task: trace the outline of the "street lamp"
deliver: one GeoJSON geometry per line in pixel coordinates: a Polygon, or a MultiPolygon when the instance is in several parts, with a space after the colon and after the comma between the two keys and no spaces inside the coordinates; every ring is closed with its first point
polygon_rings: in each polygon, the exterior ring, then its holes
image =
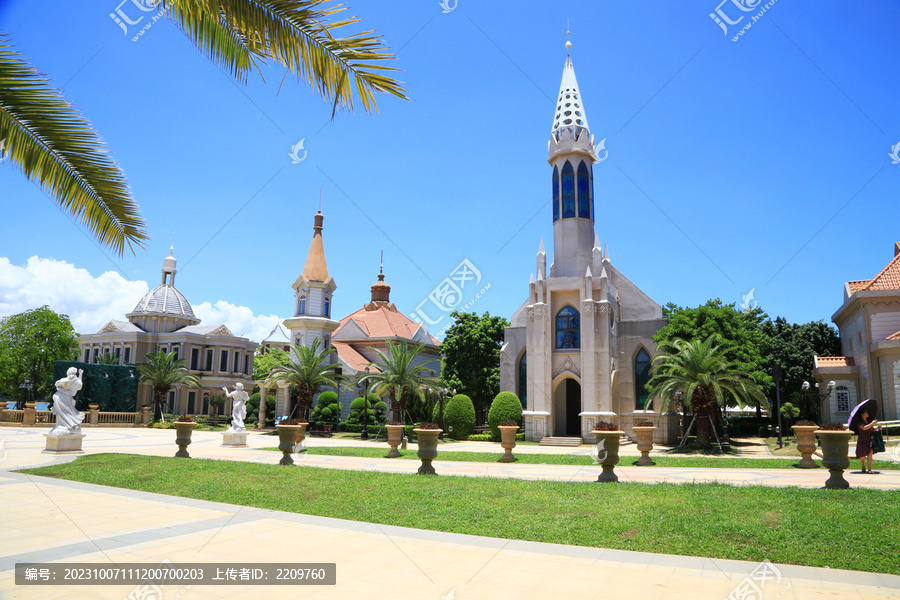
{"type": "Polygon", "coordinates": [[[25,378],[23,383],[19,387],[23,390],[23,394],[24,398],[21,401],[21,405],[16,407],[20,410],[25,409],[25,403],[29,401],[31,397],[31,393],[33,389],[33,385],[29,378],[25,378]]]}
{"type": "MultiPolygon", "coordinates": [[[[804,381],[801,387],[804,392],[809,396],[815,396],[817,399],[817,419],[821,425],[822,423],[822,416],[821,403],[825,398],[830,396],[835,387],[835,381],[829,381],[826,386],[827,391],[823,393],[814,392],[810,392],[810,382],[804,381]]],[[[820,385],[817,381],[814,386],[818,389],[820,385]]]]}
{"type": "MultiPolygon", "coordinates": [[[[365,377],[359,382],[358,386],[363,390],[364,408],[363,419],[360,440],[368,440],[368,435],[367,425],[368,417],[368,407],[367,392],[370,381],[365,377]]],[[[371,372],[368,366],[365,369],[366,377],[371,372]]]]}

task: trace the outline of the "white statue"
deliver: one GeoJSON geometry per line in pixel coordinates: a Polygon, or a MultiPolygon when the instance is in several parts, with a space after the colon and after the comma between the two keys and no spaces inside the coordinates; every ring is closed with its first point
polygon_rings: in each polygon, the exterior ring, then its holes
{"type": "Polygon", "coordinates": [[[242,383],[238,382],[235,386],[235,390],[229,393],[227,387],[223,387],[226,397],[230,397],[233,401],[232,408],[232,419],[231,426],[225,433],[241,433],[246,431],[244,421],[246,414],[246,403],[249,399],[249,394],[245,391],[242,383]]]}
{"type": "Polygon", "coordinates": [[[82,387],[81,377],[83,370],[70,367],[67,371],[67,377],[56,381],[57,392],[52,397],[54,402],[51,411],[56,417],[56,426],[51,430],[49,435],[77,435],[81,433],[81,423],[85,416],[76,409],[74,396],[82,387]]]}

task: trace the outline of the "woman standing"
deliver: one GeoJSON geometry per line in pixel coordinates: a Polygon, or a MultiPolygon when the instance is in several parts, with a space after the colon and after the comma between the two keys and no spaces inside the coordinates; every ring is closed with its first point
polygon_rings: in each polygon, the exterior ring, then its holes
{"type": "Polygon", "coordinates": [[[879,423],[875,419],[869,420],[868,406],[857,412],[855,416],[851,418],[850,429],[859,435],[858,437],[855,456],[860,460],[862,473],[873,473],[872,467],[873,459],[873,449],[872,445],[873,437],[873,428],[879,423]],[[866,466],[866,458],[868,461],[868,469],[866,466]]]}

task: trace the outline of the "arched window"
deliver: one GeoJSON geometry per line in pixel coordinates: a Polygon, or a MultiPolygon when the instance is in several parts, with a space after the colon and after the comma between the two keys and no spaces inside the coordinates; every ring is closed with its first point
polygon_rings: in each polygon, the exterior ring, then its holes
{"type": "Polygon", "coordinates": [[[559,197],[559,174],[558,167],[554,166],[553,173],[552,187],[553,209],[553,221],[554,223],[559,220],[560,216],[559,197]]]}
{"type": "Polygon", "coordinates": [[[850,396],[849,389],[844,386],[837,386],[834,391],[835,397],[835,411],[839,413],[842,412],[850,412],[850,396]]]}
{"type": "Polygon", "coordinates": [[[329,297],[325,297],[324,304],[324,313],[323,317],[330,318],[330,299],[329,297]]]}
{"type": "Polygon", "coordinates": [[[523,354],[519,362],[518,375],[518,395],[524,411],[527,407],[527,354],[523,354]]]}
{"type": "Polygon", "coordinates": [[[580,321],[579,312],[571,306],[567,306],[558,313],[556,319],[556,348],[580,348],[580,321]]]}
{"type": "Polygon", "coordinates": [[[591,218],[590,197],[590,175],[587,167],[584,161],[579,164],[577,180],[578,196],[578,218],[591,218]]]}
{"type": "Polygon", "coordinates": [[[652,410],[652,402],[648,405],[646,404],[649,397],[647,385],[650,379],[650,374],[651,360],[649,355],[646,350],[642,348],[636,356],[634,364],[634,371],[636,410],[652,410]]]}
{"type": "Polygon", "coordinates": [[[306,296],[302,295],[299,300],[297,314],[302,315],[306,314],[306,296]]]}
{"type": "Polygon", "coordinates": [[[575,217],[575,183],[574,170],[570,162],[566,160],[562,172],[562,213],[563,218],[570,218],[575,217]]]}

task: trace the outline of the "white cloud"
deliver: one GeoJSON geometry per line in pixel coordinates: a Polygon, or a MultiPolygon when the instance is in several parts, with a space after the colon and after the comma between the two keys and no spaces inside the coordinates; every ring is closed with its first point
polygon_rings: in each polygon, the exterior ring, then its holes
{"type": "Polygon", "coordinates": [[[111,319],[124,320],[124,315],[132,310],[140,299],[150,289],[145,281],[129,281],[114,271],[108,271],[95,278],[86,269],[78,268],[68,262],[34,256],[29,258],[25,267],[13,265],[8,258],[0,257],[0,316],[6,316],[47,305],[53,310],[69,316],[76,331],[80,333],[94,333],[111,319]]]}
{"type": "MultiPolygon", "coordinates": [[[[57,312],[69,316],[76,331],[80,333],[94,333],[111,320],[125,320],[125,315],[133,310],[139,301],[151,288],[144,280],[129,281],[113,270],[94,277],[87,270],[63,261],[33,256],[22,266],[13,265],[7,257],[0,257],[0,317],[15,314],[45,305],[57,312]]],[[[225,324],[233,333],[258,342],[265,338],[280,318],[274,315],[255,315],[251,309],[220,300],[212,304],[208,302],[193,305],[195,315],[201,319],[203,325],[225,324]]]]}
{"type": "Polygon", "coordinates": [[[260,343],[281,320],[277,315],[255,315],[249,307],[237,306],[226,301],[220,300],[213,305],[209,301],[193,305],[194,314],[201,319],[203,325],[210,325],[222,323],[226,325],[231,332],[238,336],[245,337],[260,343]]]}

